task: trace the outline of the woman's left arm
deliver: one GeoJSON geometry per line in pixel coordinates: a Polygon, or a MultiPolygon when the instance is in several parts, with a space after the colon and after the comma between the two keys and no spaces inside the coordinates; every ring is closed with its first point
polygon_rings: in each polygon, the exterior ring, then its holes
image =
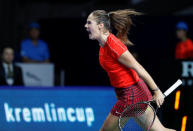
{"type": "Polygon", "coordinates": [[[118,61],[129,68],[130,68],[136,71],[141,78],[145,81],[154,93],[154,96],[153,97],[156,102],[159,108],[163,103],[164,99],[164,97],[162,93],[159,89],[158,87],[152,78],[149,74],[136,60],[128,50],[126,51],[119,57],[118,61]]]}

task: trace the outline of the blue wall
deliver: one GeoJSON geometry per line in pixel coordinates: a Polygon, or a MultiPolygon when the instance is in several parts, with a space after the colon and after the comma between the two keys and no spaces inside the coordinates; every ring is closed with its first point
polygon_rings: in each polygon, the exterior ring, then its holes
{"type": "Polygon", "coordinates": [[[76,131],[74,130],[83,131],[95,131],[99,130],[105,119],[108,114],[115,103],[116,99],[115,94],[112,88],[108,87],[104,88],[98,87],[67,87],[69,88],[59,89],[58,88],[52,89],[31,89],[13,88],[15,89],[6,88],[0,89],[0,130],[3,131],[39,131],[45,130],[46,131],[76,131]]]}

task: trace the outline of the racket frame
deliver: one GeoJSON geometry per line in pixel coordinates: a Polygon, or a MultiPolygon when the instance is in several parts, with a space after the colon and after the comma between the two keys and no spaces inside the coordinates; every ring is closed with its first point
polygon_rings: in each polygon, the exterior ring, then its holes
{"type": "MultiPolygon", "coordinates": [[[[132,104],[124,110],[121,114],[122,114],[130,107],[134,105],[141,104],[146,104],[152,108],[154,115],[153,120],[151,124],[148,128],[148,130],[151,128],[155,120],[156,116],[156,112],[157,108],[156,111],[153,106],[152,107],[151,102],[155,102],[152,100],[148,101],[140,102],[132,104]]],[[[122,115],[120,115],[118,122],[119,127],[120,131],[123,131],[120,124],[121,122],[122,115]]],[[[148,106],[147,108],[149,108],[148,106]]],[[[147,109],[146,108],[146,110],[147,110],[147,109]]],[[[145,113],[145,112],[144,111],[144,113],[145,113]]],[[[131,116],[131,118],[132,118],[132,117],[131,116]]]]}
{"type": "MultiPolygon", "coordinates": [[[[126,108],[122,113],[120,114],[122,114],[131,106],[137,104],[148,104],[152,109],[154,113],[154,117],[152,122],[148,130],[151,128],[155,120],[157,108],[156,107],[156,111],[154,108],[150,103],[155,101],[153,100],[149,100],[151,101],[147,101],[135,103],[126,108]]],[[[170,94],[178,87],[182,84],[182,82],[179,78],[172,86],[163,93],[164,97],[164,98],[168,96],[170,94]]],[[[123,115],[120,115],[118,122],[118,124],[120,131],[123,131],[121,127],[120,123],[122,116],[123,115]]]]}

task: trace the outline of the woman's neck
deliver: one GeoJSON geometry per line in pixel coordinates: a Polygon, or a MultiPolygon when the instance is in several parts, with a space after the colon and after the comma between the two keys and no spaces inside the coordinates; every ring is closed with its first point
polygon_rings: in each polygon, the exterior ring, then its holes
{"type": "Polygon", "coordinates": [[[102,34],[98,40],[100,46],[104,47],[105,44],[110,33],[111,32],[107,32],[103,34],[102,34]]]}

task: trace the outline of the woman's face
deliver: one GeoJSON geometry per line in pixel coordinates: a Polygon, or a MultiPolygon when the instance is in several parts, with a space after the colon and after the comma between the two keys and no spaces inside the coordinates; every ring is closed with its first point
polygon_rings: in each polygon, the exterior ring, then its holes
{"type": "Polygon", "coordinates": [[[100,24],[97,23],[94,16],[91,14],[90,14],[87,19],[87,21],[85,25],[85,27],[89,35],[89,39],[94,40],[98,39],[100,37],[101,33],[101,31],[100,24]]]}

